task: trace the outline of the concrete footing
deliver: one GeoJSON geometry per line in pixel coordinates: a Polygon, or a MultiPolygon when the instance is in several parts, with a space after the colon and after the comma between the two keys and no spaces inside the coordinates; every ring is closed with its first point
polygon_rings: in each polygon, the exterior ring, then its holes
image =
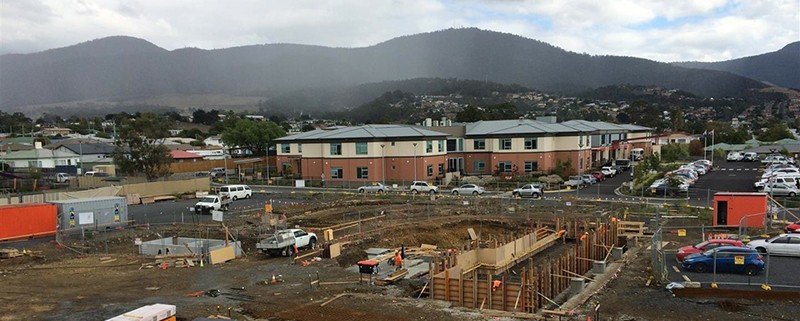
{"type": "Polygon", "coordinates": [[[617,261],[622,259],[623,255],[623,248],[621,247],[613,247],[612,250],[611,256],[614,261],[617,261]]]}
{"type": "Polygon", "coordinates": [[[606,267],[606,262],[604,261],[594,261],[593,264],[591,272],[596,275],[605,273],[606,267]]]}
{"type": "Polygon", "coordinates": [[[569,290],[572,296],[573,295],[577,295],[581,293],[584,290],[585,286],[585,280],[582,278],[571,278],[570,281],[570,285],[569,290]]]}

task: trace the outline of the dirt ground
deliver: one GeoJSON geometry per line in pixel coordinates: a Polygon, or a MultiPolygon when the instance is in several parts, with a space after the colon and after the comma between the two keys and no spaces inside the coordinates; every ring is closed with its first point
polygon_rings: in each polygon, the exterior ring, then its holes
{"type": "MultiPolygon", "coordinates": [[[[257,213],[239,215],[226,222],[231,233],[242,241],[247,256],[220,265],[188,268],[141,268],[142,263],[152,263],[154,259],[139,256],[132,240],[137,237],[147,240],[174,235],[223,239],[225,230],[214,224],[141,227],[90,236],[84,241],[74,237],[67,240],[68,249],[48,240],[29,244],[35,255],[0,261],[0,320],[99,320],[118,315],[146,304],[164,303],[177,305],[179,321],[217,314],[229,315],[238,320],[496,320],[478,312],[451,308],[447,303],[413,297],[425,283],[425,279],[405,280],[396,285],[381,287],[359,282],[359,275],[347,267],[366,257],[364,250],[370,247],[396,248],[400,246],[415,247],[421,244],[436,244],[440,249],[461,248],[468,242],[467,228],[473,228],[485,242],[499,241],[531,231],[536,221],[563,218],[607,218],[621,213],[622,206],[614,204],[572,204],[474,199],[429,200],[392,197],[328,199],[324,202],[315,202],[313,194],[308,201],[274,209],[287,217],[286,226],[299,226],[320,234],[325,227],[372,217],[378,218],[335,231],[336,237],[347,243],[337,260],[312,261],[309,266],[295,265],[290,258],[268,258],[254,250],[258,234],[266,231],[256,225],[259,220],[257,213]],[[352,282],[314,286],[310,283],[318,278],[320,282],[352,282]],[[101,257],[112,257],[115,261],[102,264],[101,257]],[[210,296],[202,292],[218,290],[220,295],[210,296]]],[[[770,302],[737,302],[673,298],[662,286],[645,287],[648,262],[647,255],[643,255],[620,273],[618,278],[585,305],[591,307],[600,302],[603,320],[662,320],[668,315],[690,320],[726,318],[732,320],[792,320],[789,315],[800,316],[800,309],[791,304],[770,302]]],[[[560,252],[559,246],[540,254],[540,258],[560,252]]]]}

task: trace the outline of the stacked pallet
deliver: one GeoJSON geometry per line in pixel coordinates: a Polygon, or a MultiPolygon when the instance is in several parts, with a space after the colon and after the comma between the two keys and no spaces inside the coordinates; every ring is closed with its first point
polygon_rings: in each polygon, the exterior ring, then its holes
{"type": "Polygon", "coordinates": [[[106,320],[107,321],[140,321],[144,320],[165,321],[176,321],[176,305],[158,304],[154,304],[152,305],[148,305],[128,312],[123,314],[106,320]]]}

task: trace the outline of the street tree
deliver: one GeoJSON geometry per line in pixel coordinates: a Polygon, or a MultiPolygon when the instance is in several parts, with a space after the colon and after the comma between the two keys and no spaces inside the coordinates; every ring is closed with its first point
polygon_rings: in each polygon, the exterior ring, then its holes
{"type": "Polygon", "coordinates": [[[272,145],[273,140],[280,137],[285,136],[285,132],[283,128],[271,121],[258,121],[247,119],[238,119],[234,125],[224,130],[222,134],[222,141],[226,146],[247,149],[258,155],[265,155],[267,151],[267,146],[272,145]]]}
{"type": "Polygon", "coordinates": [[[169,136],[168,130],[171,126],[171,120],[151,113],[145,113],[136,118],[125,119],[118,129],[118,138],[115,142],[115,148],[113,154],[114,161],[121,172],[131,175],[144,174],[148,180],[153,180],[170,174],[169,165],[172,161],[168,148],[163,145],[165,138],[169,136]]]}

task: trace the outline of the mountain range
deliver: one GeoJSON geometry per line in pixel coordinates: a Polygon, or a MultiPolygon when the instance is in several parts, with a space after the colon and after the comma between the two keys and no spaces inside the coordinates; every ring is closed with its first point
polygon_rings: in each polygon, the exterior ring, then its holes
{"type": "Polygon", "coordinates": [[[746,57],[731,60],[716,62],[679,62],[674,64],[682,67],[706,69],[724,71],[763,81],[772,85],[790,88],[800,88],[800,40],[789,44],[777,51],[746,57]]]}
{"type": "Polygon", "coordinates": [[[142,39],[120,36],[99,39],[67,47],[29,54],[9,54],[0,56],[0,108],[4,108],[95,99],[115,99],[145,97],[168,94],[220,94],[258,96],[268,98],[299,92],[312,95],[316,88],[345,87],[380,82],[417,78],[452,78],[491,81],[504,84],[515,84],[539,90],[572,93],[613,84],[653,85],[684,90],[701,96],[732,96],[748,89],[766,87],[762,82],[725,71],[691,68],[639,58],[614,56],[595,56],[570,52],[543,42],[510,34],[470,28],[445,30],[395,38],[369,47],[341,48],[291,44],[265,44],[210,50],[191,48],[166,50],[142,39]]]}

